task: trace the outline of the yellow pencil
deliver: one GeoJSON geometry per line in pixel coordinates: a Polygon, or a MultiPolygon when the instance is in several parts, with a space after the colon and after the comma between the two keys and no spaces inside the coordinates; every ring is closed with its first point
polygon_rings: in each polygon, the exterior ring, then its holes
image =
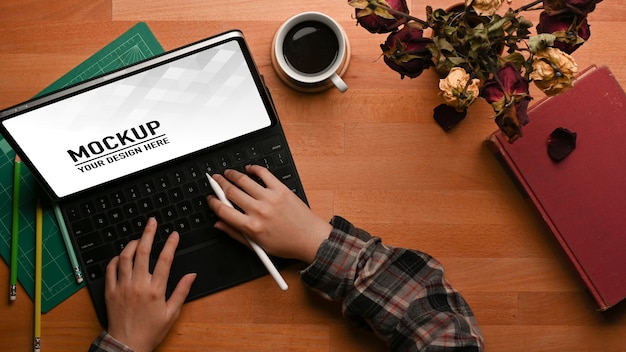
{"type": "Polygon", "coordinates": [[[41,328],[41,302],[42,268],[42,224],[43,220],[42,213],[42,209],[40,201],[37,201],[36,216],[36,245],[35,249],[36,253],[35,268],[35,306],[34,329],[34,352],[40,352],[41,328]]]}

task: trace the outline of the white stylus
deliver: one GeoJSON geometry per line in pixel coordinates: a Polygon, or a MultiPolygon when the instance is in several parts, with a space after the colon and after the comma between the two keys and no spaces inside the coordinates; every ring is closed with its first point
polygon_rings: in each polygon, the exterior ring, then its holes
{"type": "MultiPolygon", "coordinates": [[[[284,291],[288,290],[288,285],[280,274],[277,269],[271,261],[266,252],[257,244],[246,236],[244,236],[248,242],[251,247],[257,255],[268,271],[269,273],[274,279],[280,288],[284,291]]],[[[207,173],[206,173],[209,183],[211,187],[215,193],[218,199],[228,206],[232,208],[233,206],[231,202],[227,199],[222,189],[216,181],[207,173]]]]}

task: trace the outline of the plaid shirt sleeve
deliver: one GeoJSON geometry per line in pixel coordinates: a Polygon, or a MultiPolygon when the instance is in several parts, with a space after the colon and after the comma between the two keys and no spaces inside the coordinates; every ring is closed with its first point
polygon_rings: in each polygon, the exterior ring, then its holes
{"type": "Polygon", "coordinates": [[[91,346],[87,352],[134,352],[131,348],[125,345],[114,338],[105,331],[101,331],[103,332],[93,341],[91,346]]]}
{"type": "Polygon", "coordinates": [[[313,263],[300,273],[305,284],[334,300],[341,301],[343,313],[348,320],[372,329],[385,340],[391,351],[483,351],[483,337],[470,307],[458,292],[444,278],[442,265],[427,254],[412,250],[384,246],[379,237],[374,237],[340,217],[334,217],[331,221],[333,231],[320,247],[313,263]]]}

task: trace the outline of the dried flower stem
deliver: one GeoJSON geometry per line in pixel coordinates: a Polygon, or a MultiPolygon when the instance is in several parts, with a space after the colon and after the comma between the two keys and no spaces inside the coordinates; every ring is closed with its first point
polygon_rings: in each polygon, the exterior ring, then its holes
{"type": "Polygon", "coordinates": [[[538,10],[543,8],[543,6],[538,7],[534,9],[531,9],[535,6],[539,4],[543,4],[543,0],[536,0],[523,6],[514,11],[515,14],[517,14],[521,12],[532,10],[538,10]]]}
{"type": "Polygon", "coordinates": [[[415,17],[408,14],[385,5],[381,4],[377,1],[369,1],[369,5],[372,6],[381,8],[395,15],[399,15],[411,20],[420,24],[426,28],[430,27],[429,23],[425,21],[415,17]]]}

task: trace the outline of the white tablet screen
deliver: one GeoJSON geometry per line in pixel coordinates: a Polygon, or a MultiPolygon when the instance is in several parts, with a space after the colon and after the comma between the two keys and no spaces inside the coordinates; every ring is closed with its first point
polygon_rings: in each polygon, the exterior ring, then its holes
{"type": "Polygon", "coordinates": [[[2,122],[7,130],[56,195],[63,197],[166,161],[174,159],[271,125],[271,120],[238,42],[234,40],[172,61],[8,119],[2,122]]]}

